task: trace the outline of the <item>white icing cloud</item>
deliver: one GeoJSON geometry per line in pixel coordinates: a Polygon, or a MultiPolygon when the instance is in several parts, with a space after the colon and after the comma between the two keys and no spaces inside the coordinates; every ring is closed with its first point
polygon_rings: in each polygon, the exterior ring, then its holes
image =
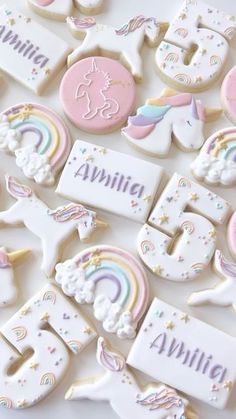
{"type": "Polygon", "coordinates": [[[198,155],[191,165],[191,169],[193,173],[196,177],[206,181],[207,182],[213,184],[232,185],[236,180],[236,163],[231,160],[220,159],[203,152],[198,155]]]}
{"type": "Polygon", "coordinates": [[[20,131],[11,128],[6,115],[0,115],[0,150],[13,152],[20,146],[21,136],[22,138],[20,131]]]}
{"type": "Polygon", "coordinates": [[[34,179],[36,183],[50,185],[54,183],[54,176],[52,172],[50,164],[48,162],[47,156],[38,154],[33,146],[30,146],[21,148],[15,150],[16,162],[17,166],[22,169],[26,177],[34,179]]]}
{"type": "Polygon", "coordinates": [[[122,307],[117,303],[112,303],[108,297],[104,295],[95,296],[95,285],[93,281],[86,281],[83,270],[77,267],[77,264],[72,260],[68,260],[64,262],[56,265],[56,274],[55,279],[57,283],[61,285],[63,292],[67,295],[75,298],[76,301],[80,304],[88,303],[89,304],[93,303],[94,313],[95,318],[102,322],[105,330],[110,333],[116,333],[118,337],[123,339],[128,338],[133,338],[136,334],[131,312],[123,311],[122,307]]]}

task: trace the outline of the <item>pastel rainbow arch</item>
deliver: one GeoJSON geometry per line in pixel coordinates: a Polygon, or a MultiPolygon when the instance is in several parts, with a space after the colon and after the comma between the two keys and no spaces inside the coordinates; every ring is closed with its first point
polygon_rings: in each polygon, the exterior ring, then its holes
{"type": "MultiPolygon", "coordinates": [[[[68,156],[70,150],[71,142],[70,134],[63,120],[52,110],[40,104],[34,103],[21,103],[4,111],[1,117],[7,117],[8,129],[11,130],[15,130],[18,143],[13,149],[9,149],[8,151],[14,152],[17,157],[17,150],[31,146],[33,152],[42,157],[44,157],[51,170],[54,177],[64,164],[68,156]]],[[[37,182],[41,184],[45,182],[37,182]]],[[[0,130],[1,128],[1,121],[0,122],[0,130]]]]}
{"type": "Polygon", "coordinates": [[[49,385],[51,386],[55,384],[56,380],[55,375],[52,373],[49,372],[44,374],[41,377],[40,381],[40,385],[49,385]]]}
{"type": "Polygon", "coordinates": [[[93,281],[97,285],[103,281],[110,281],[114,286],[114,293],[111,298],[111,302],[120,304],[124,310],[130,311],[134,322],[138,322],[144,313],[148,302],[148,281],[144,271],[137,259],[127,252],[118,248],[110,246],[100,245],[101,246],[92,247],[80,253],[77,259],[75,259],[78,267],[83,269],[85,273],[85,277],[86,281],[93,281]]]}
{"type": "Polygon", "coordinates": [[[56,293],[52,291],[48,291],[44,293],[43,297],[43,301],[49,301],[53,304],[55,304],[56,300],[56,293]]]}
{"type": "Polygon", "coordinates": [[[230,127],[221,130],[215,133],[207,139],[197,157],[191,165],[192,172],[197,179],[201,180],[214,185],[221,184],[219,185],[228,186],[236,184],[236,127],[230,127]]]}
{"type": "Polygon", "coordinates": [[[12,408],[12,404],[13,406],[12,400],[7,397],[3,396],[0,396],[0,407],[8,408],[8,409],[12,408]]]}
{"type": "Polygon", "coordinates": [[[24,339],[27,335],[27,329],[23,326],[16,326],[18,327],[14,327],[12,330],[14,333],[16,337],[16,341],[19,341],[24,339]]]}
{"type": "Polygon", "coordinates": [[[71,340],[66,342],[71,351],[75,354],[76,354],[80,353],[83,345],[82,344],[82,343],[76,340],[71,340]]]}

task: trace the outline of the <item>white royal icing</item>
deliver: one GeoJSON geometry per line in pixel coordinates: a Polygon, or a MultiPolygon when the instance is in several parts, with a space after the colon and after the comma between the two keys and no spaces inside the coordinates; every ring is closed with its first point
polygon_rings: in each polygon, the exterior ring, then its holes
{"type": "Polygon", "coordinates": [[[236,128],[232,127],[225,128],[215,133],[207,139],[197,157],[191,164],[191,169],[194,176],[199,180],[213,185],[230,186],[236,183],[236,156],[235,152],[236,136],[236,128]]]}
{"type": "Polygon", "coordinates": [[[135,79],[142,79],[142,61],[140,55],[140,49],[146,38],[150,46],[156,46],[162,27],[155,17],[146,17],[141,15],[133,18],[119,29],[106,25],[98,24],[94,18],[83,18],[69,17],[67,20],[68,25],[73,34],[77,37],[84,38],[83,43],[68,56],[68,66],[72,65],[77,61],[92,54],[96,55],[97,51],[107,51],[116,56],[120,56],[121,59],[124,65],[130,69],[135,79]]]}
{"type": "Polygon", "coordinates": [[[229,203],[210,191],[203,187],[178,174],[174,174],[161,195],[148,220],[151,225],[145,224],[139,232],[137,242],[138,252],[143,262],[155,273],[165,279],[179,281],[188,281],[193,279],[199,275],[207,266],[210,262],[215,250],[217,234],[212,222],[217,225],[223,224],[229,212],[229,203]],[[193,212],[185,211],[186,207],[190,207],[193,212]],[[182,233],[180,238],[178,233],[182,233]]]}
{"type": "Polygon", "coordinates": [[[142,267],[136,259],[130,254],[121,249],[115,247],[104,245],[100,245],[95,247],[85,249],[71,260],[61,263],[56,266],[56,274],[55,278],[56,282],[60,284],[64,293],[70,297],[74,297],[77,303],[82,304],[93,304],[94,315],[97,320],[101,321],[105,330],[109,333],[115,333],[119,338],[123,339],[127,338],[131,339],[135,337],[137,324],[141,318],[148,304],[149,288],[147,277],[142,267]],[[112,294],[110,288],[114,289],[112,294]]]}
{"type": "Polygon", "coordinates": [[[198,0],[185,0],[165,35],[164,41],[161,42],[156,53],[156,63],[163,78],[183,90],[192,91],[207,89],[210,83],[214,82],[220,75],[226,60],[229,49],[228,41],[232,39],[236,30],[236,24],[235,17],[229,15],[225,12],[215,8],[208,4],[198,0]],[[191,50],[193,45],[196,45],[197,49],[192,58],[190,63],[186,62],[186,58],[191,50]]]}
{"type": "Polygon", "coordinates": [[[101,8],[103,4],[103,0],[74,0],[74,3],[76,7],[84,13],[91,14],[97,13],[101,8]]]}
{"type": "Polygon", "coordinates": [[[159,166],[110,149],[106,149],[87,142],[77,140],[74,145],[68,159],[61,176],[56,192],[65,197],[77,201],[126,217],[138,222],[145,222],[150,211],[162,174],[162,168],[159,166]]]}
{"type": "Polygon", "coordinates": [[[236,370],[235,361],[236,342],[235,338],[191,316],[160,300],[155,297],[137,337],[128,356],[127,363],[133,367],[147,374],[156,380],[163,382],[219,409],[223,409],[226,405],[236,380],[236,370]]]}
{"type": "Polygon", "coordinates": [[[42,201],[41,201],[29,187],[19,183],[12,177],[6,175],[6,184],[8,193],[18,201],[7,210],[0,213],[0,223],[13,225],[21,223],[41,240],[43,254],[42,269],[46,275],[50,276],[57,262],[62,244],[77,230],[81,241],[87,240],[99,224],[104,227],[105,223],[101,223],[96,218],[96,213],[87,209],[81,205],[70,203],[52,210],[42,201]]]}
{"type": "Polygon", "coordinates": [[[172,139],[182,149],[188,151],[193,151],[198,149],[204,144],[204,126],[207,121],[207,114],[211,114],[211,118],[219,116],[220,109],[210,109],[205,108],[200,100],[196,100],[192,94],[186,93],[179,94],[171,89],[165,88],[162,92],[160,97],[148,99],[144,105],[138,108],[135,116],[130,116],[128,120],[128,125],[122,129],[122,133],[128,140],[134,146],[145,152],[162,157],[167,155],[171,147],[172,139]]]}
{"type": "Polygon", "coordinates": [[[66,395],[66,400],[75,400],[88,399],[98,401],[100,400],[109,402],[112,408],[119,418],[124,419],[130,418],[134,415],[136,419],[169,419],[173,418],[178,419],[197,419],[192,411],[187,400],[179,395],[176,391],[163,384],[157,384],[149,383],[144,389],[139,385],[131,370],[126,364],[125,358],[118,352],[110,348],[104,338],[99,337],[97,345],[97,362],[102,366],[105,371],[104,375],[87,383],[77,382],[71,386],[66,395]]]}
{"type": "Polygon", "coordinates": [[[195,306],[207,303],[214,304],[221,306],[232,306],[236,311],[236,264],[233,263],[227,260],[219,250],[216,250],[215,254],[214,267],[216,272],[223,280],[214,288],[201,291],[193,293],[190,297],[188,301],[189,305],[195,306]]]}
{"type": "Polygon", "coordinates": [[[73,11],[73,0],[28,0],[28,3],[36,13],[49,18],[57,20],[65,20],[67,16],[69,16],[73,11]]]}
{"type": "Polygon", "coordinates": [[[0,251],[0,279],[1,283],[0,294],[0,308],[8,306],[12,304],[16,301],[18,295],[18,291],[14,276],[14,266],[17,261],[22,258],[29,253],[29,250],[24,249],[16,251],[10,252],[12,253],[7,252],[5,248],[1,246],[0,251]]]}
{"type": "Polygon", "coordinates": [[[46,397],[60,382],[68,369],[70,360],[68,349],[77,356],[96,336],[96,333],[90,324],[86,321],[77,308],[66,299],[54,285],[47,285],[36,294],[6,323],[1,327],[0,344],[1,355],[0,360],[0,407],[19,409],[23,409],[36,404],[46,397]],[[22,361],[22,356],[29,352],[29,347],[32,351],[31,356],[24,359],[23,364],[19,366],[19,361],[22,361]],[[54,332],[47,328],[48,324],[54,332]]]}
{"type": "Polygon", "coordinates": [[[53,33],[37,23],[31,18],[24,15],[16,10],[10,8],[6,5],[0,6],[0,69],[7,73],[33,91],[39,95],[47,85],[55,76],[65,63],[67,56],[71,50],[67,44],[53,33]]]}

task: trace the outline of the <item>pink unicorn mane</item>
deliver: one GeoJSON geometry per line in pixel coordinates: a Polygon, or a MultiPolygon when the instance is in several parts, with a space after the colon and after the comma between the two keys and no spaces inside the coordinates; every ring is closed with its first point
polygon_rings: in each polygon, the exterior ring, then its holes
{"type": "Polygon", "coordinates": [[[71,203],[66,206],[60,207],[53,211],[49,211],[49,215],[52,215],[55,221],[60,222],[66,222],[66,221],[79,219],[84,216],[89,215],[89,211],[83,206],[81,204],[77,204],[71,203]]]}
{"type": "Polygon", "coordinates": [[[10,267],[11,265],[10,261],[8,256],[4,251],[0,250],[0,269],[2,269],[10,267]]]}
{"type": "Polygon", "coordinates": [[[152,21],[154,22],[157,27],[158,25],[158,23],[155,18],[151,17],[147,18],[142,15],[140,15],[130,19],[130,21],[128,23],[123,25],[120,29],[116,30],[116,34],[119,35],[123,35],[125,36],[133,32],[139,28],[143,26],[144,23],[152,21]]]}
{"type": "Polygon", "coordinates": [[[164,388],[159,392],[155,392],[150,394],[146,396],[142,399],[138,398],[137,403],[148,408],[150,411],[160,409],[158,408],[163,408],[167,410],[174,406],[179,407],[183,404],[183,400],[179,397],[175,391],[169,388],[164,388]]]}
{"type": "Polygon", "coordinates": [[[32,190],[27,186],[19,183],[14,177],[7,175],[5,176],[6,182],[6,187],[9,194],[16,198],[26,198],[31,196],[32,194],[32,190]]]}
{"type": "Polygon", "coordinates": [[[104,339],[99,337],[97,349],[97,354],[98,362],[104,367],[109,370],[113,372],[119,372],[123,370],[125,366],[125,360],[122,355],[116,353],[108,349],[108,347],[104,339]]]}
{"type": "Polygon", "coordinates": [[[92,17],[82,17],[84,18],[74,17],[72,15],[72,17],[67,18],[68,22],[72,23],[75,28],[75,29],[79,29],[84,30],[88,29],[96,25],[96,20],[92,17]]]}
{"type": "Polygon", "coordinates": [[[223,273],[227,276],[231,277],[236,278],[236,264],[228,261],[222,254],[219,250],[217,253],[217,257],[220,264],[220,267],[223,273]]]}

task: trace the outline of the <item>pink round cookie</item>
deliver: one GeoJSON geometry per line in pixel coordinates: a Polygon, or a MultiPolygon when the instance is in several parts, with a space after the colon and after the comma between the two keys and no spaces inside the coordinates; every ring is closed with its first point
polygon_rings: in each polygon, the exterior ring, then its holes
{"type": "Polygon", "coordinates": [[[228,73],[225,77],[222,85],[221,92],[221,96],[223,107],[227,117],[232,123],[236,124],[236,66],[234,66],[228,73]]]}
{"type": "Polygon", "coordinates": [[[118,61],[103,57],[89,57],[74,64],[65,74],[62,80],[60,88],[60,98],[65,112],[69,119],[78,127],[85,131],[93,133],[100,134],[111,132],[121,127],[126,121],[128,117],[133,110],[135,103],[136,86],[130,73],[118,61]]]}

